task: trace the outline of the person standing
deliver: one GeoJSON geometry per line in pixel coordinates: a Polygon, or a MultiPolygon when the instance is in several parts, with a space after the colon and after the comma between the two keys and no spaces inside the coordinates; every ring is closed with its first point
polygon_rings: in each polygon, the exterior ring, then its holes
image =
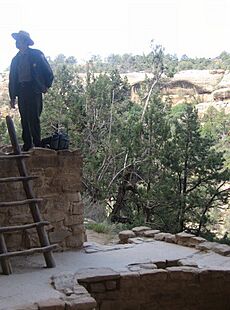
{"type": "Polygon", "coordinates": [[[18,106],[21,119],[23,146],[22,150],[27,151],[34,146],[39,148],[41,145],[41,138],[40,117],[43,105],[43,93],[46,93],[51,86],[54,78],[52,70],[48,62],[43,53],[39,50],[30,48],[34,43],[30,36],[27,32],[21,30],[17,33],[12,33],[12,37],[16,40],[16,47],[19,51],[11,62],[9,77],[9,88],[10,104],[11,108],[15,108],[16,100],[16,96],[18,99],[18,106]]]}

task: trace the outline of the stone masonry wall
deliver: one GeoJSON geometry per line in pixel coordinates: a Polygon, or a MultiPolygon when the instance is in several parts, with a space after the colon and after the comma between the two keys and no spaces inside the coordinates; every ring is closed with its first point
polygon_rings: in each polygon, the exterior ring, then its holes
{"type": "MultiPolygon", "coordinates": [[[[58,243],[62,249],[71,248],[77,248],[81,247],[85,239],[85,232],[83,224],[83,205],[80,192],[81,190],[82,158],[79,151],[57,151],[39,148],[35,148],[30,152],[31,156],[25,160],[29,175],[38,176],[38,179],[31,181],[35,195],[44,199],[39,206],[42,218],[51,223],[46,227],[51,243],[58,243]]],[[[0,226],[6,226],[24,224],[33,222],[31,214],[28,206],[19,206],[15,207],[0,208],[0,226]]],[[[10,250],[33,247],[39,245],[35,228],[22,232],[16,232],[6,235],[6,241],[7,245],[10,250]]],[[[25,193],[22,186],[22,182],[16,182],[14,183],[2,183],[0,189],[0,201],[14,201],[26,199],[25,193]]],[[[0,177],[19,176],[15,160],[0,160],[0,177]]]]}
{"type": "Polygon", "coordinates": [[[97,302],[96,310],[178,310],[216,310],[218,309],[225,310],[229,309],[230,301],[230,271],[211,270],[182,266],[168,267],[164,269],[144,269],[138,272],[128,272],[118,273],[97,269],[98,275],[94,274],[90,276],[77,275],[79,284],[83,285],[89,293],[97,302]]]}
{"type": "Polygon", "coordinates": [[[92,268],[82,269],[74,274],[61,274],[53,276],[51,282],[55,289],[60,292],[60,297],[45,300],[32,304],[18,306],[10,310],[72,310],[180,310],[229,310],[230,300],[230,270],[219,270],[203,269],[186,266],[178,266],[176,261],[162,261],[160,262],[155,262],[155,267],[151,264],[147,264],[138,271],[123,270],[122,272],[117,272],[110,268],[92,268]]]}

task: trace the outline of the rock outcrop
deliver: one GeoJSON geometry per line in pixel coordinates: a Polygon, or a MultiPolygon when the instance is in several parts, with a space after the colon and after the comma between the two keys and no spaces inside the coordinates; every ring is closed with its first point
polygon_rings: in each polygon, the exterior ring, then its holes
{"type": "MultiPolygon", "coordinates": [[[[226,113],[230,113],[230,72],[222,70],[185,70],[177,73],[173,78],[166,80],[162,88],[162,92],[164,100],[174,105],[187,102],[188,103],[196,102],[198,111],[201,116],[210,106],[212,106],[219,110],[224,109],[226,113]]],[[[136,73],[134,79],[134,73],[130,80],[128,75],[127,77],[132,86],[131,95],[132,100],[140,103],[140,99],[138,95],[138,91],[141,87],[141,84],[145,78],[142,73],[136,73]]]]}

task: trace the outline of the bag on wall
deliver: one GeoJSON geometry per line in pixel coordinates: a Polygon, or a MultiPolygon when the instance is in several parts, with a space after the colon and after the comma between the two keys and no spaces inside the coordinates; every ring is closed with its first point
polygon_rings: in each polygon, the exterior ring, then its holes
{"type": "Polygon", "coordinates": [[[66,133],[58,132],[57,132],[52,135],[52,136],[42,139],[41,144],[41,146],[45,148],[49,148],[55,150],[61,150],[68,149],[69,147],[69,138],[67,134],[66,133]]]}

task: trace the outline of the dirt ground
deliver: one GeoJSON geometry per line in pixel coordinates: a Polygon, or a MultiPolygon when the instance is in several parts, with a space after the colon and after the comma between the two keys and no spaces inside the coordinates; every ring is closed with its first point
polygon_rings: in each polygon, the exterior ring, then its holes
{"type": "Polygon", "coordinates": [[[93,242],[104,245],[113,244],[117,244],[119,240],[118,235],[107,234],[103,233],[98,233],[92,230],[86,230],[87,240],[87,242],[93,242]]]}

